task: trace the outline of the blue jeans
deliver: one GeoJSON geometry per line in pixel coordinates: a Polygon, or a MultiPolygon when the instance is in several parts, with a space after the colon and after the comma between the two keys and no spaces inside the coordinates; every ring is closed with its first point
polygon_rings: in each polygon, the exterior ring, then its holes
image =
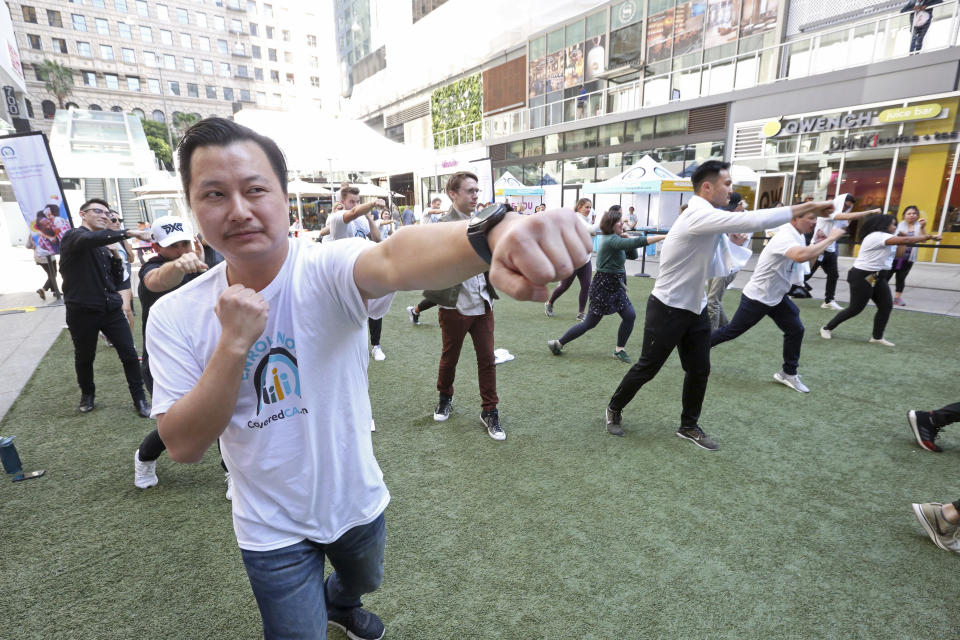
{"type": "Polygon", "coordinates": [[[377,589],[382,583],[385,541],[385,518],[382,514],[371,523],[351,528],[334,542],[322,544],[306,540],[284,548],[262,552],[241,550],[243,561],[262,617],[265,640],[290,639],[316,640],[326,638],[327,624],[327,608],[348,609],[361,605],[361,596],[377,589]],[[323,578],[325,557],[329,559],[334,570],[325,582],[323,578]]]}
{"type": "Polygon", "coordinates": [[[711,348],[720,343],[732,340],[745,332],[759,322],[763,317],[768,316],[774,321],[783,333],[783,372],[789,375],[795,375],[797,371],[804,332],[798,309],[792,301],[785,295],[777,305],[771,307],[742,295],[738,308],[730,323],[712,333],[710,340],[711,348]]]}

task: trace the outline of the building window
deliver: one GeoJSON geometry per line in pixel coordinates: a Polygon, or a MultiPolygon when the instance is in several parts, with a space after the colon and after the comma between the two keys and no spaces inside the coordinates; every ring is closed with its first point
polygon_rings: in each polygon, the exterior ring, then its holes
{"type": "Polygon", "coordinates": [[[262,68],[254,68],[254,76],[255,80],[263,81],[264,77],[263,70],[262,68]]]}
{"type": "Polygon", "coordinates": [[[214,73],[213,65],[212,61],[208,60],[202,60],[201,65],[202,73],[208,75],[213,75],[214,73]]]}
{"type": "Polygon", "coordinates": [[[131,110],[131,114],[137,117],[142,120],[146,117],[145,113],[142,109],[138,108],[133,108],[135,109],[131,110]]]}
{"type": "Polygon", "coordinates": [[[189,18],[187,10],[183,8],[176,8],[177,19],[180,24],[189,24],[189,18]]]}
{"type": "Polygon", "coordinates": [[[164,68],[172,70],[176,70],[175,56],[171,54],[164,54],[163,56],[164,68]]]}
{"type": "Polygon", "coordinates": [[[105,8],[105,0],[91,0],[91,3],[93,7],[98,8],[105,8]]]}
{"type": "Polygon", "coordinates": [[[35,115],[31,101],[28,99],[24,98],[24,102],[26,107],[28,118],[35,118],[35,115]]]}
{"type": "Polygon", "coordinates": [[[262,57],[261,50],[260,46],[256,45],[252,45],[251,48],[251,54],[253,58],[255,58],[259,59],[262,57]]]}
{"type": "Polygon", "coordinates": [[[231,19],[230,28],[230,32],[239,34],[243,32],[242,24],[241,20],[237,19],[231,19]]]}
{"type": "Polygon", "coordinates": [[[275,70],[270,70],[270,76],[272,81],[276,83],[280,83],[279,71],[275,70]]]}
{"type": "Polygon", "coordinates": [[[150,27],[146,26],[140,26],[139,28],[141,41],[149,43],[153,42],[152,35],[152,31],[150,27]]]}
{"type": "Polygon", "coordinates": [[[102,107],[98,104],[94,103],[95,104],[89,104],[88,106],[88,110],[95,111],[103,111],[102,107]]]}
{"type": "Polygon", "coordinates": [[[210,38],[203,36],[199,36],[199,48],[202,50],[209,51],[211,50],[210,45],[210,38]]]}
{"type": "Polygon", "coordinates": [[[168,30],[160,30],[160,37],[161,43],[165,45],[172,46],[173,44],[172,32],[168,30]]]}
{"type": "Polygon", "coordinates": [[[92,58],[92,52],[91,47],[89,42],[77,42],[77,50],[78,54],[82,57],[92,58]]]}
{"type": "Polygon", "coordinates": [[[96,87],[97,83],[96,74],[90,71],[81,71],[82,81],[84,86],[92,87],[96,87]]]}
{"type": "MultiPolygon", "coordinates": [[[[116,11],[125,13],[128,11],[127,4],[127,0],[114,0],[114,4],[116,11]]],[[[142,110],[141,113],[142,115],[142,110]]]]}
{"type": "Polygon", "coordinates": [[[115,90],[119,89],[119,77],[115,74],[104,74],[105,84],[107,88],[115,90]]]}
{"type": "Polygon", "coordinates": [[[292,53],[288,51],[284,51],[284,57],[285,63],[290,64],[294,63],[293,62],[293,57],[292,53]]]}
{"type": "Polygon", "coordinates": [[[258,26],[256,23],[250,22],[249,25],[249,31],[251,36],[258,36],[258,26]]]}
{"type": "Polygon", "coordinates": [[[415,23],[437,8],[444,4],[447,0],[412,0],[413,23],[415,23]]]}
{"type": "Polygon", "coordinates": [[[49,100],[44,100],[41,104],[41,108],[44,119],[53,119],[55,114],[56,108],[56,104],[49,100]]]}
{"type": "Polygon", "coordinates": [[[72,22],[74,30],[85,32],[87,31],[86,26],[85,17],[82,15],[72,14],[72,22]]]}
{"type": "Polygon", "coordinates": [[[165,122],[165,116],[163,111],[158,110],[154,110],[151,115],[151,116],[154,121],[162,123],[165,122]]]}
{"type": "Polygon", "coordinates": [[[110,110],[113,112],[119,113],[123,113],[123,108],[118,105],[113,105],[110,110]]]}
{"type": "Polygon", "coordinates": [[[217,91],[216,87],[207,85],[205,88],[206,94],[206,99],[214,99],[214,100],[218,98],[217,91]]]}
{"type": "Polygon", "coordinates": [[[219,52],[225,55],[229,54],[228,42],[223,39],[217,39],[217,48],[219,52]]]}
{"type": "Polygon", "coordinates": [[[216,14],[213,18],[214,24],[214,30],[218,32],[226,32],[226,27],[225,18],[221,16],[216,16],[216,14]]]}
{"type": "Polygon", "coordinates": [[[121,22],[117,24],[118,33],[122,39],[132,40],[132,35],[131,30],[129,25],[121,22]]]}
{"type": "Polygon", "coordinates": [[[176,96],[180,96],[180,87],[178,81],[168,81],[168,87],[169,93],[176,96]]]}
{"type": "Polygon", "coordinates": [[[310,59],[310,66],[314,68],[319,68],[319,58],[316,56],[311,56],[310,59]]]}
{"type": "Polygon", "coordinates": [[[194,73],[196,70],[195,60],[190,57],[183,57],[183,69],[188,72],[194,73]]]}
{"type": "Polygon", "coordinates": [[[257,8],[257,4],[255,0],[247,0],[247,9],[248,13],[251,13],[256,14],[258,9],[257,8]]]}
{"type": "Polygon", "coordinates": [[[136,60],[135,51],[129,48],[122,48],[121,51],[122,60],[128,64],[136,64],[136,60]]]}
{"type": "Polygon", "coordinates": [[[52,38],[53,48],[54,52],[64,53],[64,54],[68,53],[67,44],[65,39],[57,38],[52,38]]]}
{"type": "Polygon", "coordinates": [[[127,87],[129,91],[139,92],[141,90],[140,81],[138,77],[131,76],[127,76],[126,79],[127,87]]]}
{"type": "Polygon", "coordinates": [[[99,45],[100,53],[100,57],[105,60],[114,60],[114,53],[112,45],[99,45]]]}
{"type": "Polygon", "coordinates": [[[248,68],[244,65],[238,65],[236,71],[237,77],[245,78],[249,78],[248,68]]]}
{"type": "Polygon", "coordinates": [[[271,26],[266,26],[266,37],[269,39],[273,39],[274,35],[274,28],[271,26]]]}
{"type": "Polygon", "coordinates": [[[192,47],[192,39],[190,34],[184,33],[180,33],[180,45],[182,48],[191,49],[192,47]]]}
{"type": "Polygon", "coordinates": [[[38,24],[36,9],[34,7],[23,5],[22,8],[22,13],[24,22],[38,24]]]}
{"type": "Polygon", "coordinates": [[[230,77],[230,64],[223,62],[218,63],[219,71],[219,75],[223,77],[230,77]]]}
{"type": "Polygon", "coordinates": [[[251,102],[251,95],[249,89],[240,89],[240,102],[251,102]]]}
{"type": "Polygon", "coordinates": [[[42,50],[41,39],[39,35],[27,34],[27,38],[31,49],[42,50]]]}
{"type": "Polygon", "coordinates": [[[314,35],[307,34],[306,36],[307,44],[308,46],[313,47],[317,47],[317,37],[314,35]]]}
{"type": "Polygon", "coordinates": [[[142,17],[149,17],[149,12],[147,2],[144,0],[136,0],[136,4],[137,14],[142,17]]]}
{"type": "Polygon", "coordinates": [[[312,87],[320,88],[320,80],[318,76],[310,76],[310,83],[312,87]]]}
{"type": "Polygon", "coordinates": [[[152,78],[147,79],[148,92],[155,94],[161,94],[161,88],[159,80],[152,78]]]}
{"type": "Polygon", "coordinates": [[[205,29],[208,27],[207,16],[205,13],[199,12],[196,14],[197,18],[197,23],[200,27],[205,29]]]}
{"type": "Polygon", "coordinates": [[[199,96],[198,85],[194,83],[187,83],[187,93],[188,97],[198,98],[199,96]]]}
{"type": "Polygon", "coordinates": [[[224,100],[230,102],[234,102],[234,93],[233,89],[228,87],[224,87],[223,92],[224,100]]]}
{"type": "Polygon", "coordinates": [[[167,5],[158,4],[156,5],[157,15],[158,19],[165,22],[169,21],[169,13],[167,5]]]}
{"type": "Polygon", "coordinates": [[[256,94],[256,104],[260,106],[266,106],[266,93],[258,91],[256,94]]]}
{"type": "Polygon", "coordinates": [[[272,48],[268,48],[268,60],[271,61],[276,62],[277,60],[277,50],[272,48]]]}
{"type": "Polygon", "coordinates": [[[47,9],[47,18],[49,26],[62,28],[63,26],[61,14],[59,11],[47,9]]]}
{"type": "Polygon", "coordinates": [[[284,29],[283,31],[282,29],[282,40],[285,42],[289,42],[291,39],[291,35],[289,30],[284,29]]]}
{"type": "Polygon", "coordinates": [[[266,4],[266,2],[263,6],[263,10],[264,14],[268,17],[274,17],[273,8],[272,4],[266,4]]]}
{"type": "Polygon", "coordinates": [[[151,67],[158,67],[158,62],[156,54],[154,52],[144,51],[143,53],[144,65],[151,67]]]}
{"type": "Polygon", "coordinates": [[[100,35],[110,36],[109,24],[107,20],[102,18],[95,18],[96,31],[100,35]]]}

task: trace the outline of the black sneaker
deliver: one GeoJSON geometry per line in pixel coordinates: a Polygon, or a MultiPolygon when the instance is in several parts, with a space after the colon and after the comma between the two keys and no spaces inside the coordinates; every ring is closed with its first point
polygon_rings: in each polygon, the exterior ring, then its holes
{"type": "Polygon", "coordinates": [[[921,447],[929,451],[938,452],[942,452],[942,448],[937,445],[935,441],[939,434],[940,429],[932,424],[929,412],[910,410],[907,415],[908,421],[917,442],[921,447]]]}
{"type": "Polygon", "coordinates": [[[407,310],[409,319],[412,324],[416,325],[420,325],[419,317],[420,315],[415,306],[408,306],[406,310],[407,310]]]}
{"type": "Polygon", "coordinates": [[[446,421],[450,414],[452,407],[452,397],[448,397],[440,394],[438,404],[434,413],[434,421],[446,421]]]}
{"type": "Polygon", "coordinates": [[[144,399],[138,399],[133,401],[134,406],[136,411],[139,416],[145,418],[149,418],[151,413],[151,407],[149,403],[144,399]]]}
{"type": "Polygon", "coordinates": [[[606,407],[605,414],[606,429],[609,434],[617,436],[624,436],[624,431],[621,426],[622,420],[622,413],[623,412],[606,407]]]}
{"type": "Polygon", "coordinates": [[[80,403],[78,408],[81,413],[88,413],[94,409],[94,394],[82,394],[80,403]]]}
{"type": "Polygon", "coordinates": [[[344,631],[350,640],[380,640],[384,636],[385,628],[379,617],[359,606],[348,609],[339,609],[328,606],[327,612],[328,618],[328,623],[344,631]]]}
{"type": "Polygon", "coordinates": [[[676,433],[679,437],[687,439],[693,442],[700,447],[711,451],[719,448],[716,442],[706,435],[697,424],[692,427],[681,427],[676,433]]]}
{"type": "Polygon", "coordinates": [[[490,437],[498,441],[502,441],[506,439],[506,435],[500,424],[498,411],[496,408],[489,411],[481,411],[481,419],[485,426],[490,437]]]}

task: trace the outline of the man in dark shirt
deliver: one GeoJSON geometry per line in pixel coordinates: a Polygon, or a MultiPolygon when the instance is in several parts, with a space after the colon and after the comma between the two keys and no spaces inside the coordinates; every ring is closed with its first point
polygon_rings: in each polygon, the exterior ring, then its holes
{"type": "MultiPolygon", "coordinates": [[[[174,216],[164,216],[154,221],[152,228],[153,243],[152,248],[157,255],[146,263],[140,271],[138,295],[141,304],[144,347],[141,365],[143,377],[149,392],[153,394],[153,380],[149,370],[149,358],[146,346],[146,327],[151,307],[159,298],[191,281],[207,271],[208,266],[202,258],[203,247],[194,235],[190,223],[185,219],[174,216]]],[[[166,448],[155,428],[143,441],[135,454],[135,486],[142,489],[157,485],[156,462],[166,448]]]]}
{"type": "Polygon", "coordinates": [[[93,366],[99,333],[103,332],[107,339],[113,343],[122,362],[130,393],[137,413],[143,417],[149,417],[150,408],[146,401],[138,358],[130,328],[122,309],[122,300],[117,288],[122,277],[122,266],[106,246],[126,238],[150,239],[150,231],[108,230],[110,206],[105,200],[93,199],[84,203],[80,210],[81,226],[66,232],[61,241],[61,270],[67,325],[75,347],[75,368],[81,392],[80,411],[86,413],[93,410],[95,393],[93,366]]]}

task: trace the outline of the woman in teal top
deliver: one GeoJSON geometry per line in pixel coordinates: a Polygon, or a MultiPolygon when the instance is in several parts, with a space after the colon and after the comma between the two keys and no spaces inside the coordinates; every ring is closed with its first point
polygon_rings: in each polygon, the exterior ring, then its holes
{"type": "Polygon", "coordinates": [[[563,347],[589,330],[597,326],[604,316],[617,313],[621,316],[621,323],[618,330],[617,343],[613,356],[626,363],[631,362],[624,348],[633,328],[636,314],[626,292],[626,276],[624,266],[626,259],[638,259],[637,249],[664,240],[665,235],[632,237],[624,234],[620,211],[618,207],[604,213],[599,226],[601,234],[598,239],[597,266],[589,290],[589,310],[585,319],[572,327],[558,340],[547,341],[553,355],[561,355],[563,347]]]}

